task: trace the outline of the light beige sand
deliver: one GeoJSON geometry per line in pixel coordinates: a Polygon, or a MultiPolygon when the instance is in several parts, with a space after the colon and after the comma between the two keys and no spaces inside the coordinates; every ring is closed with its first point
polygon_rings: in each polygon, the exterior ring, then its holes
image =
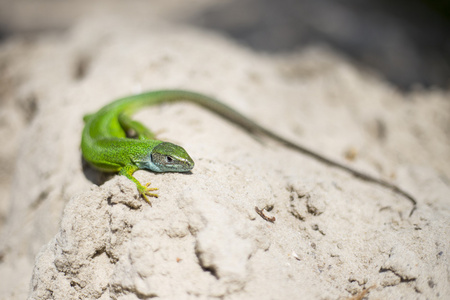
{"type": "Polygon", "coordinates": [[[345,299],[359,294],[371,287],[366,296],[370,299],[442,299],[450,297],[450,183],[450,94],[442,91],[419,91],[407,95],[324,49],[312,48],[285,56],[259,55],[211,33],[154,22],[136,22],[98,17],[82,21],[65,35],[37,39],[30,43],[12,40],[2,45],[0,57],[3,64],[2,89],[5,103],[2,115],[10,117],[0,132],[3,141],[14,128],[26,127],[16,150],[6,153],[16,159],[10,199],[2,211],[6,219],[3,227],[0,272],[0,299],[101,299],[144,299],[157,296],[163,299],[212,298],[235,299],[345,299]],[[373,184],[367,183],[265,139],[259,142],[234,125],[199,107],[183,103],[142,110],[135,117],[159,133],[159,138],[178,143],[187,149],[197,164],[191,174],[155,174],[139,170],[135,177],[158,188],[160,196],[150,208],[139,196],[134,185],[118,175],[99,187],[87,180],[99,175],[89,169],[83,173],[79,147],[83,114],[94,111],[115,98],[136,92],[161,88],[183,88],[202,92],[216,97],[262,124],[327,156],[374,175],[394,182],[418,198],[418,210],[408,218],[411,204],[404,198],[373,184]],[[255,212],[255,208],[273,208],[265,215],[276,218],[274,224],[264,220],[255,212]],[[20,117],[33,100],[38,108],[28,118],[20,117]],[[76,77],[81,62],[86,67],[84,76],[76,77]],[[351,162],[344,157],[349,151],[356,156],[351,162]]]}

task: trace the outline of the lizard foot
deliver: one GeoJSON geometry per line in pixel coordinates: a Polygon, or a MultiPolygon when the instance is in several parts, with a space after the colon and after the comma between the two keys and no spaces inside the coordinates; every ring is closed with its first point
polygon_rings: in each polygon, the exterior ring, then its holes
{"type": "Polygon", "coordinates": [[[150,183],[145,184],[145,186],[141,186],[141,187],[139,190],[140,193],[145,200],[152,206],[152,204],[148,197],[153,197],[158,198],[158,194],[154,193],[151,192],[154,191],[158,190],[158,188],[149,188],[149,185],[152,183],[148,182],[150,183]]]}

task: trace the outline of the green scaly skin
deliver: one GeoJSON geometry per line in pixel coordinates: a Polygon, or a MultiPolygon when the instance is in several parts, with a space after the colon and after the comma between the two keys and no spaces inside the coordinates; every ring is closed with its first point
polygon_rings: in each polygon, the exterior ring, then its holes
{"type": "Polygon", "coordinates": [[[127,177],[135,183],[139,192],[151,206],[151,203],[147,196],[158,197],[156,193],[151,193],[157,188],[149,188],[149,183],[144,186],[133,176],[134,172],[140,169],[145,169],[155,172],[188,172],[195,166],[191,157],[182,147],[155,139],[154,134],[142,124],[129,118],[133,113],[143,107],[169,102],[186,101],[192,102],[211,110],[250,131],[254,131],[261,127],[229,107],[214,99],[204,95],[192,92],[179,90],[161,90],[153,91],[119,99],[105,106],[96,113],[84,116],[85,125],[82,135],[81,148],[84,159],[92,166],[104,172],[116,172],[127,177]],[[131,130],[137,134],[138,139],[127,138],[126,133],[131,130]]]}
{"type": "Polygon", "coordinates": [[[157,140],[152,132],[139,122],[132,120],[130,116],[139,109],[143,107],[169,102],[187,101],[192,102],[206,108],[211,111],[216,113],[254,135],[264,135],[296,151],[300,152],[325,164],[345,171],[360,179],[380,185],[393,191],[407,198],[413,205],[412,214],[416,207],[416,200],[410,195],[395,185],[391,183],[356,170],[321,155],[298,144],[292,142],[261,126],[224,104],[210,97],[194,92],[179,90],[158,90],[119,99],[103,107],[96,113],[85,116],[85,125],[82,135],[81,147],[83,155],[86,161],[99,170],[109,172],[118,172],[133,181],[146,201],[151,204],[147,196],[157,197],[157,194],[151,192],[157,188],[149,188],[147,183],[144,187],[132,174],[139,169],[145,169],[155,172],[189,172],[194,166],[194,162],[187,152],[181,147],[170,143],[157,140]],[[138,138],[134,139],[125,137],[127,131],[134,131],[138,138]]]}

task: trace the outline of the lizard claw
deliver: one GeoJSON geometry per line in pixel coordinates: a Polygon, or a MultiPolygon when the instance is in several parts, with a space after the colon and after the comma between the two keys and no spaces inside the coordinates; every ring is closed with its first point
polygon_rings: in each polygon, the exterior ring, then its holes
{"type": "MultiPolygon", "coordinates": [[[[159,189],[157,188],[149,188],[149,187],[151,184],[149,181],[146,185],[145,183],[145,187],[147,191],[154,191],[159,189]]],[[[156,197],[158,197],[157,195],[156,197]]]]}

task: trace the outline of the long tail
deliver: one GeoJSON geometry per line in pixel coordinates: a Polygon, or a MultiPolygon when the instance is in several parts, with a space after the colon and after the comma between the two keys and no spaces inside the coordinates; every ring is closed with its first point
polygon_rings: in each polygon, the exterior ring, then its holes
{"type": "Polygon", "coordinates": [[[252,134],[259,135],[264,135],[292,149],[302,153],[325,164],[342,170],[349,173],[354,176],[365,181],[375,183],[407,198],[413,205],[413,207],[409,215],[410,217],[416,209],[417,202],[414,197],[394,184],[379,178],[377,178],[349,167],[315,152],[301,145],[292,142],[265,128],[256,123],[245,116],[226,105],[210,97],[194,92],[179,90],[160,90],[158,91],[153,91],[125,98],[123,100],[133,100],[134,105],[128,107],[123,111],[127,113],[132,113],[143,106],[152,105],[169,102],[189,101],[204,107],[237,125],[252,134]]]}

